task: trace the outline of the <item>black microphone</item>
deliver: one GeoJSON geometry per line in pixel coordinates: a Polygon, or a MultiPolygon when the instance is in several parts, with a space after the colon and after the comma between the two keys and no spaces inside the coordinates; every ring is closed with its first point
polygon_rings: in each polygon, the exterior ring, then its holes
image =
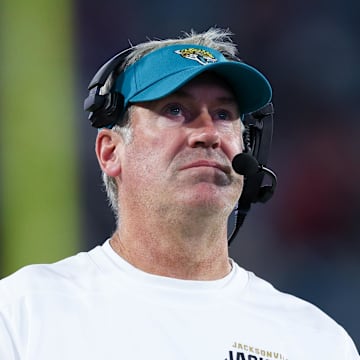
{"type": "Polygon", "coordinates": [[[247,176],[256,174],[259,170],[260,167],[258,161],[253,156],[248,153],[240,153],[235,156],[232,161],[232,166],[235,172],[241,175],[247,176]]]}
{"type": "Polygon", "coordinates": [[[271,170],[264,166],[259,164],[259,163],[255,157],[248,153],[240,153],[235,156],[232,161],[232,166],[235,172],[246,177],[249,176],[255,175],[262,172],[266,174],[270,177],[271,181],[271,185],[267,185],[259,187],[259,192],[256,201],[262,202],[266,202],[271,198],[275,191],[277,184],[277,178],[275,173],[271,170]]]}

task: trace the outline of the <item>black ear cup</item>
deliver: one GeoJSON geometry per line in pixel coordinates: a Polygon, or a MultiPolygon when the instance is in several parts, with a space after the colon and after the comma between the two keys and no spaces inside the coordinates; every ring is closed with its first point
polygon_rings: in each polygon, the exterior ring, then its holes
{"type": "Polygon", "coordinates": [[[111,127],[119,122],[124,109],[123,107],[124,101],[123,95],[119,93],[114,92],[103,95],[94,94],[94,100],[87,98],[88,102],[92,104],[88,109],[90,113],[88,118],[91,123],[93,127],[100,128],[107,127],[111,127]]]}
{"type": "Polygon", "coordinates": [[[123,67],[124,62],[131,49],[131,47],[117,54],[104,64],[97,72],[90,82],[88,87],[89,93],[88,97],[84,100],[84,110],[90,112],[88,119],[89,119],[93,127],[99,128],[106,127],[110,127],[117,123],[124,111],[123,105],[124,101],[123,95],[117,92],[113,92],[111,87],[105,94],[101,94],[101,88],[105,85],[106,81],[110,81],[114,82],[115,78],[119,75],[118,69],[123,67]]]}

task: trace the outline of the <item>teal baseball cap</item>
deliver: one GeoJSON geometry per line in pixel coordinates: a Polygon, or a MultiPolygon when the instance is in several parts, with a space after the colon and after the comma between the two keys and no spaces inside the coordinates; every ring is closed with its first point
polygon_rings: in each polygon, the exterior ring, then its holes
{"type": "Polygon", "coordinates": [[[227,59],[221,52],[208,47],[190,44],[178,44],[163,47],[149,53],[131,65],[116,79],[114,91],[119,92],[124,96],[124,108],[133,103],[150,101],[160,99],[174,92],[191,80],[206,71],[211,71],[217,73],[227,81],[236,96],[241,114],[246,114],[258,110],[270,102],[272,95],[271,85],[265,76],[255,68],[243,62],[227,59]]]}

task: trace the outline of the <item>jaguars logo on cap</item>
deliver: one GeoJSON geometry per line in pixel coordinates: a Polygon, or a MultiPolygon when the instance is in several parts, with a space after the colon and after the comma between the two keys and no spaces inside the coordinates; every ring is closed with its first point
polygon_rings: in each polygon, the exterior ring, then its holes
{"type": "Polygon", "coordinates": [[[191,48],[185,48],[187,49],[183,49],[177,50],[174,52],[180,55],[184,58],[194,60],[203,65],[205,65],[217,62],[217,59],[208,51],[203,49],[191,48]]]}

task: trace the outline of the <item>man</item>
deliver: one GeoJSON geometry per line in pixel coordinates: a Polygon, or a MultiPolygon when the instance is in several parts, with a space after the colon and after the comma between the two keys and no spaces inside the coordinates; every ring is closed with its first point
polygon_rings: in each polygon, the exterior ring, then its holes
{"type": "MultiPolygon", "coordinates": [[[[117,218],[117,230],[102,246],[51,265],[32,265],[21,270],[0,282],[0,359],[13,360],[108,359],[219,359],[224,360],[289,359],[359,359],[353,342],[343,329],[314,306],[296,298],[279,292],[269,284],[243,269],[228,257],[227,221],[242,192],[244,178],[232,169],[232,159],[244,150],[242,116],[261,108],[271,100],[271,88],[265,77],[255,69],[235,59],[236,51],[227,31],[211,29],[203,34],[191,33],[180,39],[150,42],[138,45],[120,56],[119,69],[106,74],[105,86],[93,86],[85,107],[92,111],[91,120],[96,127],[100,127],[96,142],[96,152],[111,203],[117,218]]],[[[93,82],[98,85],[102,72],[93,82]]]]}

